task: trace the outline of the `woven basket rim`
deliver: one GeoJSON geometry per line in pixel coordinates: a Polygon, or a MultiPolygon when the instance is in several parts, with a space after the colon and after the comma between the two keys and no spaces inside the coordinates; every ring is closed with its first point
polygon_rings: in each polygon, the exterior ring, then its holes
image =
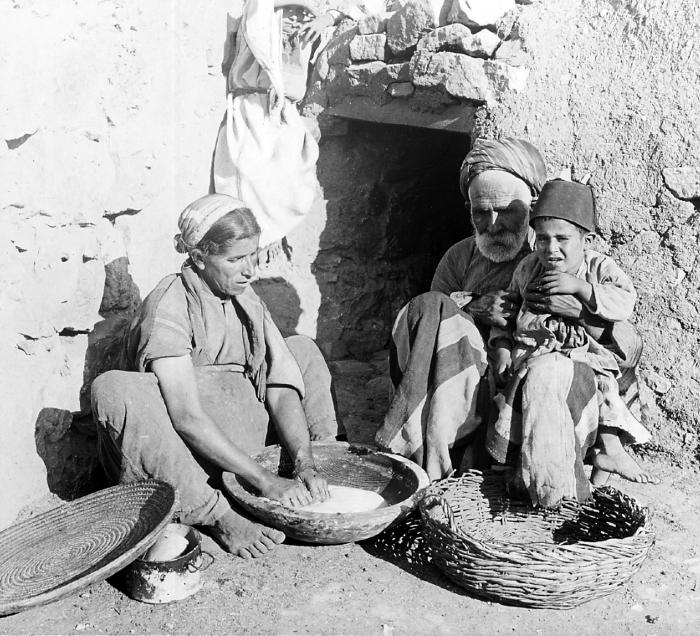
{"type": "MultiPolygon", "coordinates": [[[[525,537],[528,531],[535,531],[534,540],[476,538],[471,530],[490,523],[498,524],[502,504],[507,504],[509,499],[504,490],[506,476],[502,472],[473,470],[458,478],[449,478],[433,484],[420,504],[421,521],[426,544],[436,566],[450,579],[474,596],[505,604],[537,608],[568,609],[610,593],[630,579],[646,559],[656,536],[651,530],[648,510],[628,495],[610,487],[595,490],[606,497],[617,496],[615,500],[604,498],[603,503],[612,507],[580,521],[582,531],[591,528],[594,532],[607,525],[619,526],[629,536],[604,538],[598,541],[578,540],[576,532],[572,533],[570,542],[557,542],[555,533],[564,524],[579,523],[576,509],[584,509],[588,504],[571,501],[565,503],[567,510],[554,509],[550,524],[544,515],[546,509],[539,509],[518,500],[511,500],[523,507],[513,506],[513,535],[525,537]],[[449,499],[462,485],[466,496],[460,501],[456,512],[449,499]],[[527,527],[528,508],[539,517],[533,526],[527,527]],[[552,533],[552,541],[538,540],[541,530],[552,533]]],[[[502,517],[509,515],[506,507],[502,517]]]]}
{"type": "MultiPolygon", "coordinates": [[[[268,498],[254,495],[244,488],[233,473],[225,473],[225,481],[226,489],[232,497],[241,503],[245,503],[255,508],[260,508],[272,512],[283,512],[287,518],[297,518],[304,521],[322,521],[343,516],[348,519],[348,527],[357,523],[362,523],[392,515],[409,505],[413,505],[421,499],[425,490],[429,485],[429,478],[422,468],[404,457],[381,451],[376,447],[368,444],[361,444],[338,441],[313,441],[312,448],[344,449],[349,450],[354,448],[367,450],[369,454],[381,455],[404,467],[406,471],[414,473],[418,480],[418,486],[411,496],[397,503],[370,511],[351,513],[321,513],[310,511],[304,511],[289,507],[268,498]]],[[[253,460],[282,446],[278,444],[268,446],[253,457],[253,460]]]]}
{"type": "MultiPolygon", "coordinates": [[[[636,538],[646,538],[653,541],[656,535],[651,528],[648,507],[639,506],[644,514],[644,522],[634,533],[626,537],[604,539],[597,541],[578,541],[571,543],[552,543],[545,541],[505,541],[497,539],[487,540],[478,538],[462,527],[462,532],[455,532],[449,524],[430,515],[426,503],[430,498],[433,489],[446,480],[435,482],[428,488],[419,504],[420,512],[430,518],[431,522],[439,524],[453,537],[461,541],[465,540],[477,546],[519,547],[526,546],[531,549],[561,550],[565,553],[570,546],[603,548],[627,543],[636,538]]],[[[610,486],[602,486],[594,490],[621,496],[622,498],[636,503],[635,499],[610,486]]],[[[499,472],[486,470],[482,471],[474,469],[466,472],[465,476],[478,474],[488,476],[496,476],[499,472]]],[[[572,504],[578,507],[582,507],[586,504],[573,500],[566,500],[567,504],[572,504]]],[[[448,478],[461,481],[462,477],[448,478]]],[[[456,480],[454,485],[458,485],[456,480]]]]}
{"type": "MultiPolygon", "coordinates": [[[[20,600],[13,600],[4,603],[0,601],[0,616],[6,615],[59,600],[75,593],[114,574],[133,561],[149,547],[153,544],[172,517],[177,505],[177,495],[175,489],[168,483],[153,478],[129,483],[116,485],[67,502],[14,524],[0,532],[0,543],[7,552],[7,536],[36,525],[40,522],[58,515],[64,515],[67,519],[79,521],[78,515],[81,509],[93,504],[104,506],[105,512],[114,502],[125,498],[132,492],[145,491],[149,496],[158,495],[163,497],[163,514],[158,518],[148,519],[150,528],[136,543],[112,560],[95,570],[89,571],[94,565],[83,565],[72,570],[67,569],[65,575],[66,583],[54,585],[51,589],[28,596],[20,600]]],[[[120,546],[120,541],[114,541],[110,546],[111,551],[120,546]]],[[[90,528],[86,527],[84,532],[88,537],[90,528]]],[[[138,519],[138,510],[134,510],[134,517],[138,519]]],[[[19,549],[24,549],[20,542],[19,549]]],[[[126,537],[121,537],[123,543],[126,537]]]]}

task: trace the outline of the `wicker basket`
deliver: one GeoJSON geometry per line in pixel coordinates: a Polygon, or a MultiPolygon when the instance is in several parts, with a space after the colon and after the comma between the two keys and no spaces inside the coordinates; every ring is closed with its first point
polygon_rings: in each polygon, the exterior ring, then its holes
{"type": "Polygon", "coordinates": [[[566,501],[556,510],[535,508],[528,502],[510,499],[506,492],[505,473],[470,471],[460,478],[448,478],[430,487],[420,505],[424,534],[435,564],[451,579],[474,595],[502,603],[542,608],[565,609],[607,595],[626,582],[640,567],[654,541],[654,535],[648,527],[648,510],[639,506],[633,499],[612,488],[596,489],[591,502],[566,501]]]}
{"type": "MultiPolygon", "coordinates": [[[[331,485],[355,487],[379,493],[389,502],[388,506],[365,512],[328,514],[294,509],[263,497],[259,497],[252,487],[232,473],[224,473],[223,480],[226,490],[239,504],[265,524],[281,530],[289,537],[309,543],[322,544],[336,544],[354,542],[373,537],[391,525],[405,518],[416,506],[429,482],[427,475],[419,466],[401,457],[342,442],[312,442],[313,455],[318,469],[331,485]]],[[[255,457],[256,461],[275,474],[291,478],[293,465],[288,455],[279,445],[266,448],[255,457]]]]}

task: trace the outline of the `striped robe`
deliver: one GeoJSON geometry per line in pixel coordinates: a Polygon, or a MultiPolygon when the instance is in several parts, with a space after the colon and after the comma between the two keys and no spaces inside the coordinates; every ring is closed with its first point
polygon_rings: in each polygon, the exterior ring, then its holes
{"type": "Polygon", "coordinates": [[[390,353],[390,371],[396,390],[393,400],[375,439],[379,446],[407,457],[424,467],[431,479],[439,479],[453,472],[449,451],[453,445],[475,431],[482,421],[476,410],[480,382],[487,369],[487,358],[483,339],[471,316],[461,311],[449,297],[439,292],[428,292],[413,299],[399,313],[392,330],[392,347],[390,353]]]}

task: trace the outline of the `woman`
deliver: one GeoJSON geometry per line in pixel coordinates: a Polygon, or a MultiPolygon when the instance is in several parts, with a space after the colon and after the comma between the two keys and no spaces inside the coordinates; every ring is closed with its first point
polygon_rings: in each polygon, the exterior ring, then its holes
{"type": "Polygon", "coordinates": [[[283,339],[264,305],[250,286],[256,271],[260,228],[250,210],[239,200],[220,194],[204,196],[187,207],[180,216],[175,249],[188,255],[180,273],[165,277],[143,302],[129,326],[124,343],[124,371],[109,371],[96,379],[92,388],[92,410],[98,426],[100,458],[109,477],[124,482],[153,477],[169,482],[179,490],[179,520],[202,526],[227,550],[245,558],[260,556],[285,539],[283,533],[251,522],[235,513],[219,489],[222,471],[231,471],[247,480],[263,495],[293,507],[329,497],[326,481],[316,472],[309,439],[332,439],[338,433],[328,369],[315,343],[302,335],[283,339]],[[293,459],[297,480],[283,479],[261,468],[249,455],[270,442],[270,422],[293,459]]]}

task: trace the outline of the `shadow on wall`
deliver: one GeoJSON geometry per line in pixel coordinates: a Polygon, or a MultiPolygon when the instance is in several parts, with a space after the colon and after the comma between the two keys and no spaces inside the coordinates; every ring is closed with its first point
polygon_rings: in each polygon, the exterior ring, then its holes
{"type": "Polygon", "coordinates": [[[320,249],[312,268],[322,294],[317,339],[332,360],[347,357],[367,359],[372,353],[387,347],[392,323],[400,308],[413,296],[428,290],[437,263],[449,246],[470,234],[470,226],[458,185],[459,168],[469,146],[468,135],[425,129],[350,121],[343,134],[321,138],[318,175],[327,203],[327,222],[320,240],[320,249]]]}
{"type": "Polygon", "coordinates": [[[295,335],[301,312],[301,306],[300,299],[296,290],[288,281],[280,277],[261,278],[253,283],[254,290],[265,303],[275,323],[284,337],[295,335]]]}
{"type": "Polygon", "coordinates": [[[95,377],[104,372],[118,367],[124,328],[141,301],[140,292],[129,272],[129,265],[127,257],[120,257],[105,265],[105,283],[99,312],[103,319],[95,324],[89,334],[83,369],[83,381],[80,391],[80,411],[76,412],[50,407],[42,408],[35,423],[35,441],[37,452],[45,464],[47,475],[47,484],[50,491],[61,498],[70,500],[106,485],[97,461],[96,434],[90,411],[90,388],[95,377]]]}

